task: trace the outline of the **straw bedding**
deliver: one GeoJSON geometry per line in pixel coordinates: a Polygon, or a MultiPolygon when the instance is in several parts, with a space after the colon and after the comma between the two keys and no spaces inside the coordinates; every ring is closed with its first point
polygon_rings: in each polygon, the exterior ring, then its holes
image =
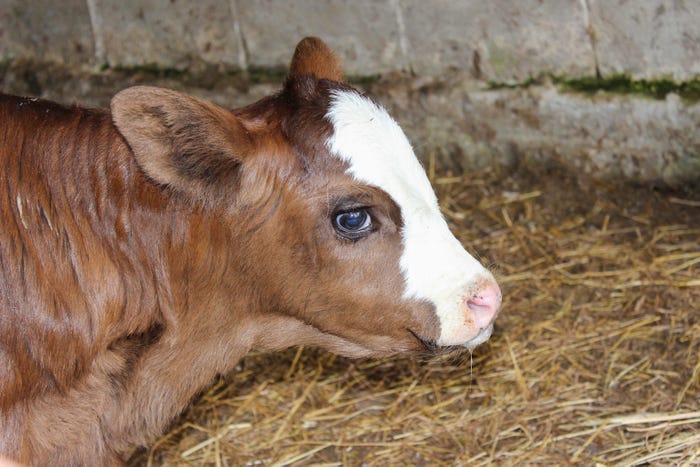
{"type": "Polygon", "coordinates": [[[430,172],[446,216],[458,238],[496,272],[504,294],[504,305],[491,341],[472,352],[435,357],[399,357],[387,360],[347,360],[316,349],[298,348],[278,353],[248,355],[235,370],[206,391],[153,447],[132,456],[131,465],[388,465],[585,464],[700,464],[700,193],[697,188],[673,193],[639,187],[605,184],[575,176],[558,167],[535,168],[525,166],[508,172],[497,169],[459,176],[444,172],[435,175],[431,165],[430,172]]]}

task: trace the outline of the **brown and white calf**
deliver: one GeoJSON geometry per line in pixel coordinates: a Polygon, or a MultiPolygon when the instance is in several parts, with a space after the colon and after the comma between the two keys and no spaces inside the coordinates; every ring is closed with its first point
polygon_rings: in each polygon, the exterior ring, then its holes
{"type": "Polygon", "coordinates": [[[153,440],[217,374],[229,372],[249,349],[280,349],[295,345],[314,345],[351,357],[378,356],[456,346],[472,348],[488,339],[502,299],[492,275],[465,251],[448,229],[430,185],[402,130],[380,105],[342,82],[341,66],[335,54],[319,39],[307,38],[298,45],[282,91],[234,112],[167,89],[134,87],[116,94],[108,111],[68,107],[34,99],[0,96],[0,455],[30,463],[59,465],[120,463],[120,454],[153,440]]]}

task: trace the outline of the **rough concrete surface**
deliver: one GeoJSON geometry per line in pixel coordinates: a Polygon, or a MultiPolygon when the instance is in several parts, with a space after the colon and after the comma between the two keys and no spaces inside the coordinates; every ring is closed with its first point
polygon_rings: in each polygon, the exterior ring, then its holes
{"type": "Polygon", "coordinates": [[[101,45],[100,55],[96,57],[97,63],[105,63],[115,66],[130,67],[146,65],[184,70],[201,62],[237,66],[239,45],[229,4],[218,0],[199,0],[190,2],[163,0],[91,0],[94,21],[99,25],[94,32],[97,40],[101,45]]]}
{"type": "Polygon", "coordinates": [[[451,70],[468,71],[474,78],[503,82],[516,82],[544,74],[564,74],[570,76],[595,75],[595,60],[586,25],[583,20],[581,2],[577,0],[567,0],[543,2],[539,0],[472,2],[405,0],[402,5],[411,66],[417,74],[437,76],[451,70]]]}
{"type": "Polygon", "coordinates": [[[678,80],[691,79],[700,75],[700,3],[696,0],[650,0],[630,2],[626,0],[587,0],[591,6],[591,20],[595,37],[595,46],[601,75],[624,73],[641,78],[672,77],[678,80]]]}
{"type": "Polygon", "coordinates": [[[75,64],[94,63],[94,45],[88,5],[82,0],[66,0],[61,2],[61,7],[56,9],[56,2],[49,0],[38,0],[29,2],[22,0],[0,0],[0,61],[13,60],[34,60],[75,64]]]}
{"type": "Polygon", "coordinates": [[[595,95],[567,93],[546,78],[606,77],[624,72],[633,78],[691,80],[700,78],[700,2],[688,0],[522,0],[466,1],[372,0],[201,0],[66,0],[61,2],[0,0],[0,90],[90,104],[107,105],[111,94],[133,83],[154,83],[192,92],[226,106],[249,103],[274,88],[298,40],[305,35],[321,35],[344,59],[348,76],[382,78],[368,86],[403,123],[420,156],[433,156],[464,169],[496,162],[516,162],[521,158],[558,159],[570,166],[602,176],[674,183],[700,179],[700,114],[697,101],[685,101],[672,94],[660,101],[638,96],[599,93],[595,95]],[[490,89],[490,83],[517,84],[514,88],[490,89]]]}
{"type": "Polygon", "coordinates": [[[700,170],[700,103],[684,101],[674,94],[669,94],[664,101],[599,92],[593,95],[567,92],[552,83],[520,89],[490,89],[456,78],[453,83],[432,82],[417,86],[412,82],[375,87],[382,101],[392,109],[424,158],[432,155],[452,166],[461,164],[463,169],[483,167],[496,162],[508,164],[527,158],[544,162],[554,159],[577,171],[581,171],[603,178],[620,178],[673,185],[699,179],[700,170]]]}
{"type": "Polygon", "coordinates": [[[295,0],[291,9],[287,0],[239,0],[237,4],[244,36],[249,66],[261,68],[278,68],[286,66],[290,57],[290,50],[302,36],[313,35],[323,37],[345,60],[346,70],[349,75],[366,75],[377,74],[405,68],[407,63],[405,51],[401,47],[399,26],[396,19],[397,11],[395,2],[371,0],[339,1],[295,0]]]}
{"type": "Polygon", "coordinates": [[[0,0],[0,60],[15,59],[57,60],[66,63],[119,66],[153,65],[183,69],[193,62],[227,66],[281,68],[287,64],[289,48],[304,35],[321,35],[345,57],[348,70],[352,75],[372,75],[411,68],[419,75],[439,76],[454,70],[466,71],[478,79],[497,81],[520,81],[546,72],[570,77],[595,74],[626,73],[636,77],[672,76],[677,79],[691,79],[700,73],[700,3],[693,0],[521,0],[466,1],[436,0],[295,0],[205,0],[194,2],[183,0],[68,0],[58,3],[45,0],[32,1],[0,0]]]}

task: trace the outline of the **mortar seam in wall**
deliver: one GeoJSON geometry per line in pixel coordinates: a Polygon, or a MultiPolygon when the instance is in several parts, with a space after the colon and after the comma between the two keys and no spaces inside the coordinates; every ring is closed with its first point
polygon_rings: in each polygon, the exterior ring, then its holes
{"type": "Polygon", "coordinates": [[[94,61],[97,66],[107,63],[106,53],[104,44],[103,31],[103,23],[98,11],[97,0],[86,0],[86,4],[90,20],[92,32],[94,49],[94,61]]]}
{"type": "Polygon", "coordinates": [[[237,0],[229,0],[229,9],[232,16],[234,33],[238,42],[238,64],[241,70],[248,70],[249,54],[241,21],[240,18],[238,4],[237,0]]]}
{"type": "Polygon", "coordinates": [[[597,43],[591,15],[591,3],[596,0],[580,0],[584,15],[585,30],[589,38],[592,51],[595,71],[595,75],[597,78],[601,78],[601,74],[599,64],[597,53],[597,43]]]}
{"type": "Polygon", "coordinates": [[[401,51],[402,57],[401,61],[403,65],[408,71],[412,73],[413,69],[409,53],[410,45],[406,31],[402,8],[401,5],[400,0],[390,0],[390,3],[395,13],[396,21],[399,38],[399,46],[401,51]]]}

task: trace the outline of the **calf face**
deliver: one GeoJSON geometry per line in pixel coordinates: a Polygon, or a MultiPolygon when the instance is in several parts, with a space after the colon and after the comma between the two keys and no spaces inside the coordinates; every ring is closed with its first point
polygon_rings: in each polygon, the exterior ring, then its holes
{"type": "Polygon", "coordinates": [[[491,274],[466,252],[449,230],[428,180],[403,132],[383,108],[366,96],[342,83],[341,65],[335,54],[319,39],[306,39],[298,45],[284,89],[279,94],[232,113],[171,91],[149,88],[132,88],[117,95],[112,104],[114,120],[150,179],[184,193],[196,203],[231,203],[231,223],[246,251],[241,259],[251,288],[261,290],[262,312],[282,316],[294,322],[296,334],[282,336],[270,329],[267,336],[258,338],[257,345],[271,349],[299,343],[320,345],[348,356],[380,355],[439,346],[473,347],[488,339],[501,302],[500,291],[491,274]]]}

